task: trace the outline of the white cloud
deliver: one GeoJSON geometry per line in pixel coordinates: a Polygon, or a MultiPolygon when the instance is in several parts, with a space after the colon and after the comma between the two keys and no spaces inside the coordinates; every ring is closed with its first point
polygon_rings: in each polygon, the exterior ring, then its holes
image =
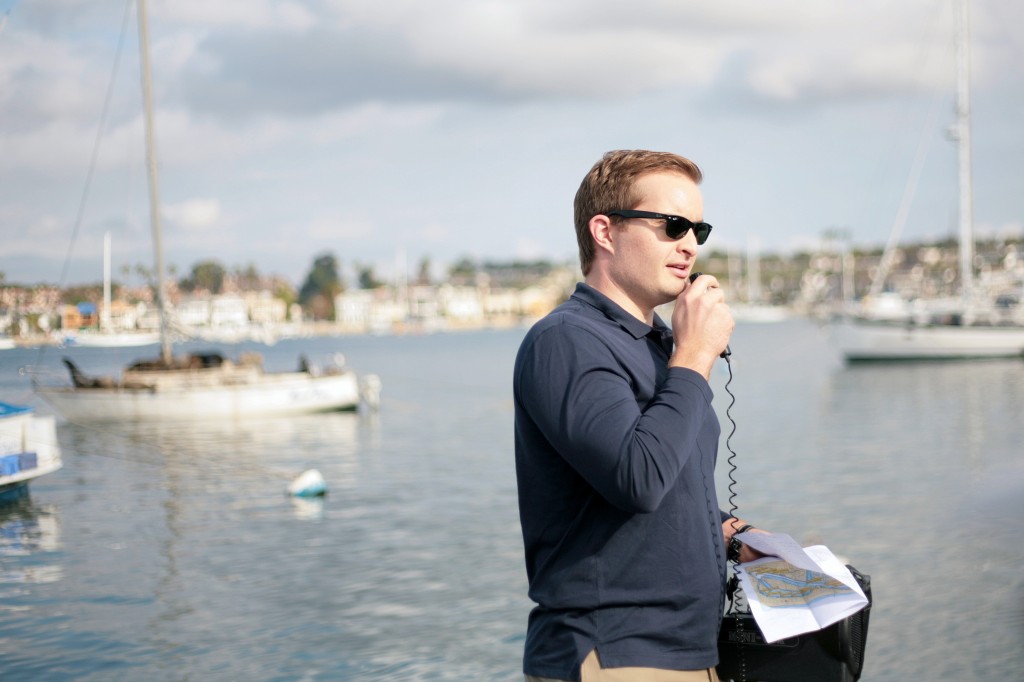
{"type": "MultiPolygon", "coordinates": [[[[7,224],[15,224],[19,226],[18,230],[5,231],[2,239],[4,251],[42,256],[54,256],[54,244],[66,244],[68,232],[65,222],[51,214],[26,215],[23,211],[5,207],[0,213],[0,222],[7,224]]],[[[61,258],[65,253],[61,252],[61,258]]]]}
{"type": "Polygon", "coordinates": [[[157,0],[153,5],[152,13],[155,20],[210,27],[253,28],[272,28],[278,30],[303,30],[314,26],[319,18],[303,3],[285,0],[278,2],[267,0],[218,0],[214,3],[207,0],[157,0]]]}
{"type": "Polygon", "coordinates": [[[400,131],[415,131],[427,129],[444,115],[445,107],[436,104],[420,105],[388,106],[376,101],[369,101],[341,111],[330,112],[312,120],[299,123],[285,124],[291,134],[301,134],[315,144],[335,143],[375,132],[387,131],[393,134],[400,131]]]}
{"type": "MultiPolygon", "coordinates": [[[[897,194],[918,133],[912,125],[919,110],[951,92],[951,11],[933,0],[866,0],[856,3],[808,3],[804,0],[724,0],[714,3],[517,0],[292,0],[151,0],[158,151],[169,249],[184,268],[190,255],[256,262],[270,271],[287,254],[292,270],[307,266],[316,252],[330,248],[345,260],[387,258],[395,244],[416,245],[441,262],[468,251],[486,257],[575,257],[569,207],[581,173],[606,149],[645,146],[691,153],[711,168],[707,193],[716,200],[716,240],[739,240],[742,229],[766,234],[765,250],[812,243],[820,223],[850,225],[860,243],[883,238],[890,222],[888,193],[897,194]]],[[[0,260],[39,246],[18,236],[28,227],[59,242],[75,215],[111,70],[123,6],[77,0],[38,0],[15,4],[0,43],[0,260]]],[[[1020,68],[1024,3],[991,0],[973,4],[974,78],[979,95],[975,131],[979,221],[1019,225],[1024,74],[1020,68]]],[[[135,25],[131,21],[83,230],[92,233],[120,223],[147,222],[135,25]]],[[[928,183],[955,181],[941,172],[922,183],[918,232],[946,230],[949,220],[943,194],[928,183]]],[[[936,141],[934,157],[949,146],[936,141]]]]}
{"type": "Polygon", "coordinates": [[[509,255],[520,260],[531,260],[544,258],[548,255],[545,246],[538,240],[530,238],[520,238],[516,240],[513,252],[509,255]]]}
{"type": "Polygon", "coordinates": [[[432,221],[417,227],[415,236],[420,243],[427,244],[433,244],[442,243],[452,237],[452,231],[449,225],[436,221],[432,221]]]}
{"type": "Polygon", "coordinates": [[[181,203],[165,205],[163,209],[163,214],[178,227],[187,231],[207,231],[218,226],[221,216],[221,205],[217,199],[207,198],[193,199],[181,203]]]}
{"type": "Polygon", "coordinates": [[[361,220],[349,215],[337,215],[333,216],[320,216],[311,220],[302,232],[313,240],[319,242],[333,242],[349,240],[358,240],[373,234],[373,225],[365,220],[361,220]]]}
{"type": "Polygon", "coordinates": [[[82,110],[88,110],[95,121],[98,117],[107,79],[99,77],[94,65],[94,56],[72,44],[64,43],[31,34],[22,34],[11,30],[6,32],[0,45],[0,108],[4,113],[4,130],[9,131],[20,131],[40,123],[44,125],[55,119],[72,120],[80,118],[82,110]]]}

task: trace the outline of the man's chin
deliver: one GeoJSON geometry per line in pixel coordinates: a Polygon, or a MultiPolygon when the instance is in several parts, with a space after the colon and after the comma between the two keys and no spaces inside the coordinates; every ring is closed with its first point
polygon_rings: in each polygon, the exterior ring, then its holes
{"type": "Polygon", "coordinates": [[[683,292],[686,288],[685,280],[684,282],[675,283],[665,288],[664,295],[666,299],[665,302],[675,301],[683,292]]]}
{"type": "Polygon", "coordinates": [[[678,291],[674,291],[670,289],[663,292],[659,298],[659,302],[656,305],[656,307],[672,303],[674,303],[682,292],[684,287],[679,287],[678,291]]]}

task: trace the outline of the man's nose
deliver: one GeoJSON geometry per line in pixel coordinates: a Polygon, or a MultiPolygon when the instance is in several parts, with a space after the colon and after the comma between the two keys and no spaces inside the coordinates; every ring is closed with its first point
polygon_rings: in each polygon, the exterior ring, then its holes
{"type": "Polygon", "coordinates": [[[687,253],[692,255],[697,253],[698,245],[695,230],[691,229],[687,231],[688,232],[676,241],[676,250],[683,253],[687,253]]]}

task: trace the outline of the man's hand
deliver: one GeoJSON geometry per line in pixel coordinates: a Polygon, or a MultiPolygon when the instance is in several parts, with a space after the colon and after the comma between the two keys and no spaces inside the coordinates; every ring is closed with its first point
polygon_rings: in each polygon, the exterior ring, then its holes
{"type": "Polygon", "coordinates": [[[675,350],[669,364],[673,366],[690,368],[708,378],[715,361],[726,348],[735,324],[724,298],[724,294],[715,277],[708,275],[701,275],[684,290],[676,299],[671,322],[675,344],[675,350]]]}
{"type": "MultiPolygon", "coordinates": [[[[723,536],[726,548],[729,547],[734,535],[739,532],[749,532],[768,533],[766,531],[755,528],[745,521],[735,518],[730,518],[723,523],[723,536]]],[[[762,558],[766,555],[740,542],[740,549],[738,557],[739,564],[762,558]]]]}

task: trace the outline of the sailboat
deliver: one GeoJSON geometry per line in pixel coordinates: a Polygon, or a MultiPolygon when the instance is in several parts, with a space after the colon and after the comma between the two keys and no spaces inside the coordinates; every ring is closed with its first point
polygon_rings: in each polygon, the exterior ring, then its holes
{"type": "MultiPolygon", "coordinates": [[[[789,315],[787,309],[781,306],[765,302],[761,282],[761,259],[756,240],[749,240],[746,257],[746,284],[747,292],[745,301],[730,304],[730,310],[735,320],[739,323],[772,323],[784,321],[789,315]]],[[[730,285],[735,281],[740,281],[738,260],[729,255],[729,279],[730,285]],[[737,272],[734,276],[734,268],[737,272]]]]}
{"type": "MultiPolygon", "coordinates": [[[[869,310],[847,313],[832,325],[832,337],[848,361],[955,359],[1016,357],[1024,355],[1024,321],[998,313],[993,301],[987,301],[974,285],[973,200],[971,159],[969,21],[967,0],[959,0],[957,10],[957,120],[952,129],[958,147],[959,229],[961,295],[959,300],[942,306],[938,301],[918,300],[900,312],[891,310],[886,314],[874,314],[869,310]]],[[[873,290],[879,291],[895,244],[887,246],[873,290]]],[[[886,301],[886,297],[876,295],[875,300],[886,301]]]]}
{"type": "Polygon", "coordinates": [[[118,331],[113,328],[111,284],[111,235],[109,231],[104,234],[103,306],[100,311],[100,323],[98,332],[87,331],[78,333],[66,339],[65,343],[78,346],[103,347],[124,347],[150,345],[158,343],[161,339],[158,333],[142,331],[118,331]]]}
{"type": "Polygon", "coordinates": [[[361,401],[375,405],[380,381],[370,374],[362,383],[353,370],[338,361],[322,367],[311,365],[303,356],[296,371],[273,373],[264,372],[261,358],[254,354],[245,354],[235,362],[216,352],[196,353],[175,357],[173,353],[165,285],[155,140],[153,132],[153,112],[146,1],[138,0],[138,18],[149,192],[149,203],[157,282],[157,299],[160,315],[160,356],[152,360],[137,362],[125,369],[119,378],[89,376],[66,357],[64,362],[71,374],[72,386],[44,386],[35,377],[33,387],[37,394],[68,420],[75,422],[196,420],[259,417],[357,409],[361,401]]]}

